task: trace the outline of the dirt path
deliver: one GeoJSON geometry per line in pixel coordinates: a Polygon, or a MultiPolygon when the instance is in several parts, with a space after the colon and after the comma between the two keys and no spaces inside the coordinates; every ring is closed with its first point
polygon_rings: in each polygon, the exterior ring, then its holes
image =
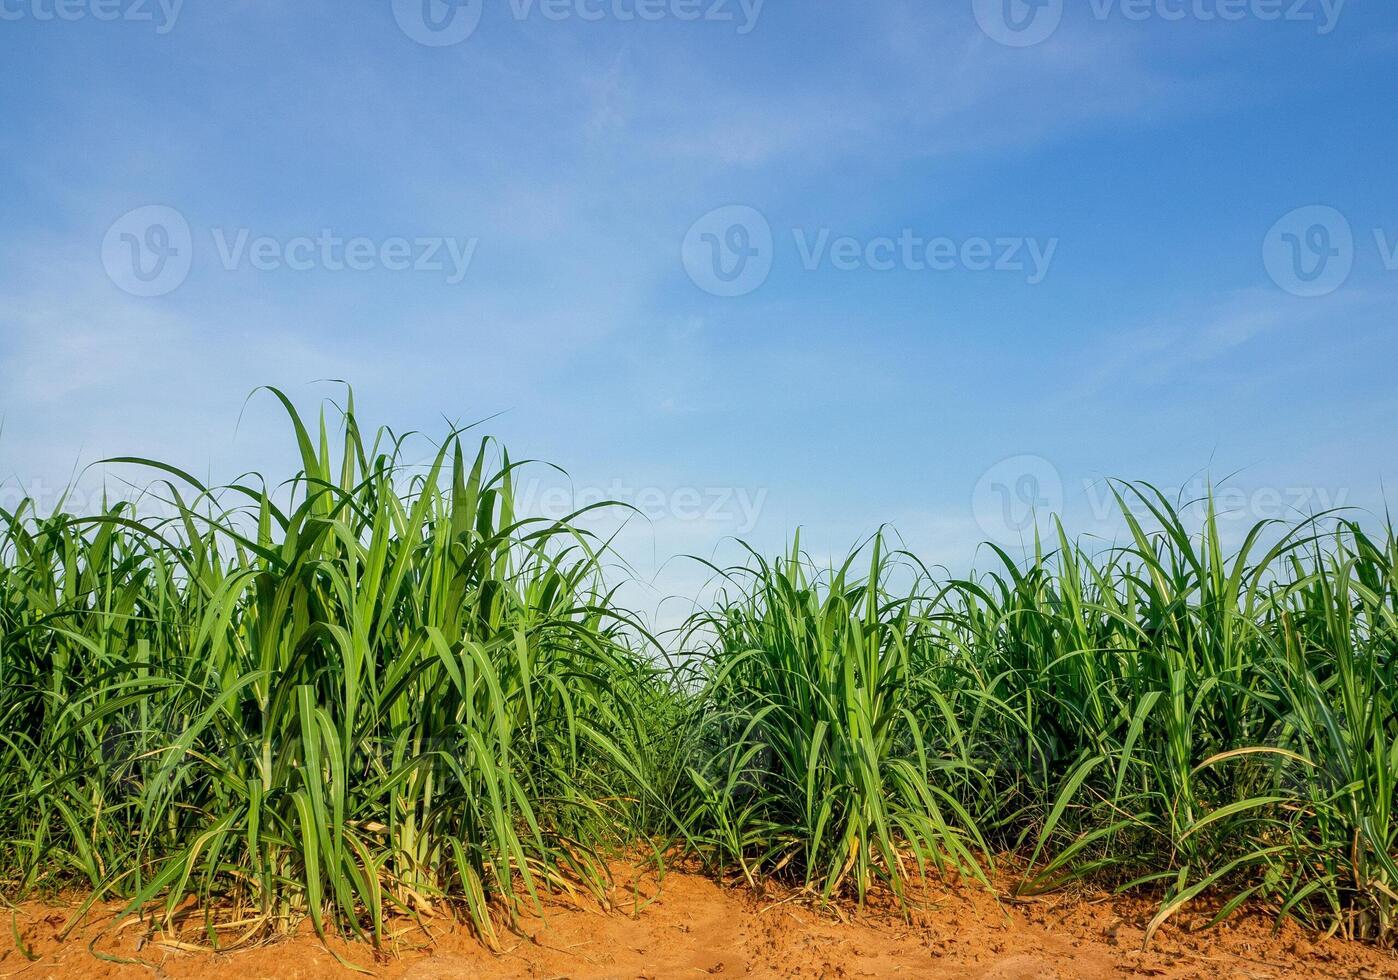
{"type": "MultiPolygon", "coordinates": [[[[1147,953],[1140,950],[1143,928],[1154,909],[1147,901],[1100,896],[1055,897],[1002,908],[983,892],[948,888],[927,896],[930,907],[907,920],[881,912],[820,914],[799,904],[721,888],[706,878],[671,873],[657,892],[653,878],[643,880],[639,894],[646,907],[636,914],[630,889],[620,893],[613,913],[555,904],[544,920],[526,919],[519,935],[507,934],[504,954],[488,953],[465,929],[442,920],[427,933],[413,925],[398,936],[392,952],[377,955],[366,946],[333,941],[331,948],[345,960],[380,976],[424,980],[467,977],[689,978],[708,977],[962,977],[1013,980],[1020,978],[1197,977],[1398,977],[1398,957],[1342,941],[1318,941],[1292,925],[1273,936],[1269,918],[1245,913],[1208,932],[1189,933],[1207,920],[1202,910],[1164,927],[1147,953]]],[[[82,926],[63,944],[55,939],[71,910],[31,904],[20,908],[14,921],[25,950],[9,936],[0,955],[0,977],[233,978],[356,976],[307,930],[294,937],[220,955],[171,947],[143,924],[114,929],[110,910],[82,926]],[[145,959],[149,965],[111,963],[93,956],[88,945],[105,954],[145,959]]]]}

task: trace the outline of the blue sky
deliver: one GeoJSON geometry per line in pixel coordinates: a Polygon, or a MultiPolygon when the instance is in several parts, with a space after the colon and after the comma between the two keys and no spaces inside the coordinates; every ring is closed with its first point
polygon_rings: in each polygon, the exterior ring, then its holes
{"type": "MultiPolygon", "coordinates": [[[[243,402],[257,384],[279,384],[308,406],[335,391],[316,379],[351,380],[366,417],[405,430],[483,418],[512,451],[566,467],[574,490],[646,499],[618,544],[656,596],[692,590],[697,573],[664,561],[740,534],[771,550],[800,527],[814,549],[838,554],[886,521],[930,562],[966,563],[980,540],[1021,534],[1028,501],[1062,510],[1076,529],[1110,535],[1099,482],[1113,475],[1189,490],[1208,478],[1228,490],[1240,522],[1333,502],[1374,509],[1398,476],[1393,355],[1398,288],[1397,8],[1378,0],[1040,0],[1041,8],[1002,0],[841,2],[640,0],[572,0],[426,1],[446,32],[426,27],[423,0],[347,4],[188,0],[0,0],[0,479],[42,495],[69,480],[75,465],[117,453],[158,456],[213,477],[290,465],[289,442],[271,401],[243,402]]],[[[557,481],[541,472],[534,501],[557,481]]]]}

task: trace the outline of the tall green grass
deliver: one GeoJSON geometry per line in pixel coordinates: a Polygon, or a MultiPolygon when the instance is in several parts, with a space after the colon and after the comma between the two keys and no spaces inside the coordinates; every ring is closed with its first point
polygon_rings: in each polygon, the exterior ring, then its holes
{"type": "Polygon", "coordinates": [[[275,489],[257,482],[209,490],[187,475],[148,461],[125,461],[162,470],[175,517],[138,521],[123,504],[93,517],[38,516],[24,503],[0,525],[0,737],[3,741],[0,829],[21,885],[74,882],[173,910],[187,896],[234,911],[208,927],[243,934],[301,916],[380,939],[393,911],[428,912],[445,897],[457,902],[488,937],[493,898],[512,909],[550,887],[603,887],[598,847],[629,831],[626,801],[640,796],[634,692],[655,685],[654,669],[619,640],[622,616],[600,590],[598,557],[586,537],[564,524],[515,517],[511,464],[489,469],[487,444],[471,455],[454,432],[419,476],[402,466],[403,442],[385,431],[366,443],[349,407],[337,455],[323,419],[316,440],[284,397],[302,462],[278,506],[275,489]]]}
{"type": "Polygon", "coordinates": [[[922,877],[952,875],[1038,893],[1082,881],[1147,890],[1161,901],[1152,930],[1199,897],[1224,916],[1248,900],[1344,936],[1390,945],[1398,936],[1398,696],[1398,539],[1335,514],[1282,527],[1260,523],[1229,549],[1212,506],[1193,527],[1175,502],[1143,484],[1117,487],[1125,536],[1114,548],[1081,546],[1059,526],[1026,557],[990,548],[991,569],[964,580],[936,574],[881,535],[831,567],[800,550],[717,570],[721,594],[663,649],[609,592],[605,549],[570,519],[549,522],[515,514],[516,463],[489,441],[450,431],[424,466],[408,467],[407,441],[386,430],[366,435],[348,402],[338,421],[308,426],[284,394],[271,393],[286,409],[301,468],[282,484],[251,478],[217,489],[149,459],[111,462],[145,470],[170,513],[151,518],[120,502],[94,514],[38,513],[30,501],[0,515],[0,864],[9,892],[76,886],[165,919],[196,907],[209,941],[220,946],[300,921],[381,942],[397,915],[464,914],[490,942],[503,924],[553,890],[607,892],[609,859],[619,852],[694,858],[725,879],[781,879],[823,900],[863,899],[876,890],[913,902],[922,877]]]}
{"type": "Polygon", "coordinates": [[[800,553],[722,571],[725,593],[715,609],[695,616],[689,635],[700,651],[705,684],[695,696],[699,747],[691,777],[691,842],[715,868],[784,876],[827,898],[843,891],[861,898],[875,882],[899,895],[928,868],[985,874],[1000,857],[1024,894],[1047,891],[1086,878],[1161,896],[1153,931],[1188,902],[1206,894],[1220,919],[1250,899],[1326,931],[1382,943],[1394,942],[1398,884],[1395,780],[1398,776],[1398,544],[1390,528],[1378,541],[1352,521],[1316,518],[1288,528],[1257,524],[1229,551],[1211,502],[1201,526],[1191,529],[1175,503],[1146,485],[1118,488],[1126,543],[1107,549],[1081,547],[1062,530],[1024,559],[992,547],[996,568],[973,579],[936,579],[909,555],[892,561],[880,536],[863,549],[868,571],[857,577],[858,557],[825,569],[800,553]]]}
{"type": "Polygon", "coordinates": [[[698,613],[686,632],[714,637],[703,658],[705,682],[701,690],[690,821],[696,845],[716,867],[735,866],[747,877],[786,871],[825,898],[852,891],[862,902],[872,884],[884,883],[902,898],[909,878],[950,867],[983,877],[977,855],[988,849],[960,798],[986,781],[971,757],[973,746],[945,693],[944,673],[926,657],[933,634],[916,598],[890,594],[886,583],[893,569],[880,538],[869,547],[867,573],[856,575],[857,554],[823,575],[802,558],[798,545],[790,556],[769,562],[754,554],[752,567],[721,572],[732,587],[716,610],[698,613]]]}

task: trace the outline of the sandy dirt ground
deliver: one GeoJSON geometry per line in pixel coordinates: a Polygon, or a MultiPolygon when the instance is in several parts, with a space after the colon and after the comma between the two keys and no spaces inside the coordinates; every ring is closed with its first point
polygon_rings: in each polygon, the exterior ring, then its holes
{"type": "Polygon", "coordinates": [[[489,952],[463,927],[441,917],[422,926],[404,922],[385,950],[334,940],[325,945],[306,928],[294,937],[263,941],[225,954],[185,947],[148,923],[118,923],[114,907],[100,909],[59,941],[73,908],[31,902],[12,912],[12,929],[0,942],[0,977],[237,978],[361,976],[345,963],[377,976],[421,980],[482,977],[562,978],[835,977],[962,977],[1001,980],[1140,977],[1177,978],[1398,977],[1398,957],[1369,947],[1316,937],[1291,924],[1274,933],[1271,919],[1258,912],[1242,912],[1218,927],[1201,931],[1209,916],[1206,908],[1180,914],[1161,930],[1148,950],[1141,951],[1143,931],[1155,908],[1144,899],[1088,894],[1060,895],[1003,905],[979,889],[946,886],[929,890],[909,920],[882,909],[819,911],[797,899],[724,888],[703,877],[670,872],[659,885],[651,875],[617,892],[611,911],[579,904],[551,902],[544,917],[523,920],[516,931],[502,933],[502,952],[489,952]],[[118,963],[100,956],[139,959],[143,963],[118,963]]]}

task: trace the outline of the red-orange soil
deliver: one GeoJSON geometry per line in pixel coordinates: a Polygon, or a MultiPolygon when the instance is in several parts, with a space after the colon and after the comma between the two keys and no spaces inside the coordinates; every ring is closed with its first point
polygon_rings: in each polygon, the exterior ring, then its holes
{"type": "Polygon", "coordinates": [[[0,940],[0,977],[209,978],[356,976],[341,961],[380,976],[426,980],[464,977],[595,978],[883,977],[1068,978],[1162,977],[1167,978],[1398,977],[1398,956],[1357,943],[1321,939],[1290,923],[1274,934],[1272,918],[1247,910],[1206,932],[1207,908],[1182,912],[1161,929],[1148,950],[1141,950],[1144,927],[1156,908],[1144,899],[1092,894],[1059,895],[1002,905],[982,890],[952,886],[930,889],[909,921],[883,910],[818,911],[797,900],[722,887],[703,877],[671,872],[659,887],[652,875],[639,881],[640,911],[632,887],[619,888],[612,911],[554,902],[544,918],[526,918],[516,932],[502,932],[503,952],[491,953],[465,927],[440,917],[420,927],[404,921],[393,942],[380,953],[361,943],[318,940],[306,926],[294,937],[265,941],[224,954],[176,944],[148,923],[119,924],[113,907],[98,909],[61,941],[57,938],[73,909],[29,902],[14,914],[14,933],[0,940]],[[144,961],[145,965],[102,960],[90,952],[144,961]]]}

